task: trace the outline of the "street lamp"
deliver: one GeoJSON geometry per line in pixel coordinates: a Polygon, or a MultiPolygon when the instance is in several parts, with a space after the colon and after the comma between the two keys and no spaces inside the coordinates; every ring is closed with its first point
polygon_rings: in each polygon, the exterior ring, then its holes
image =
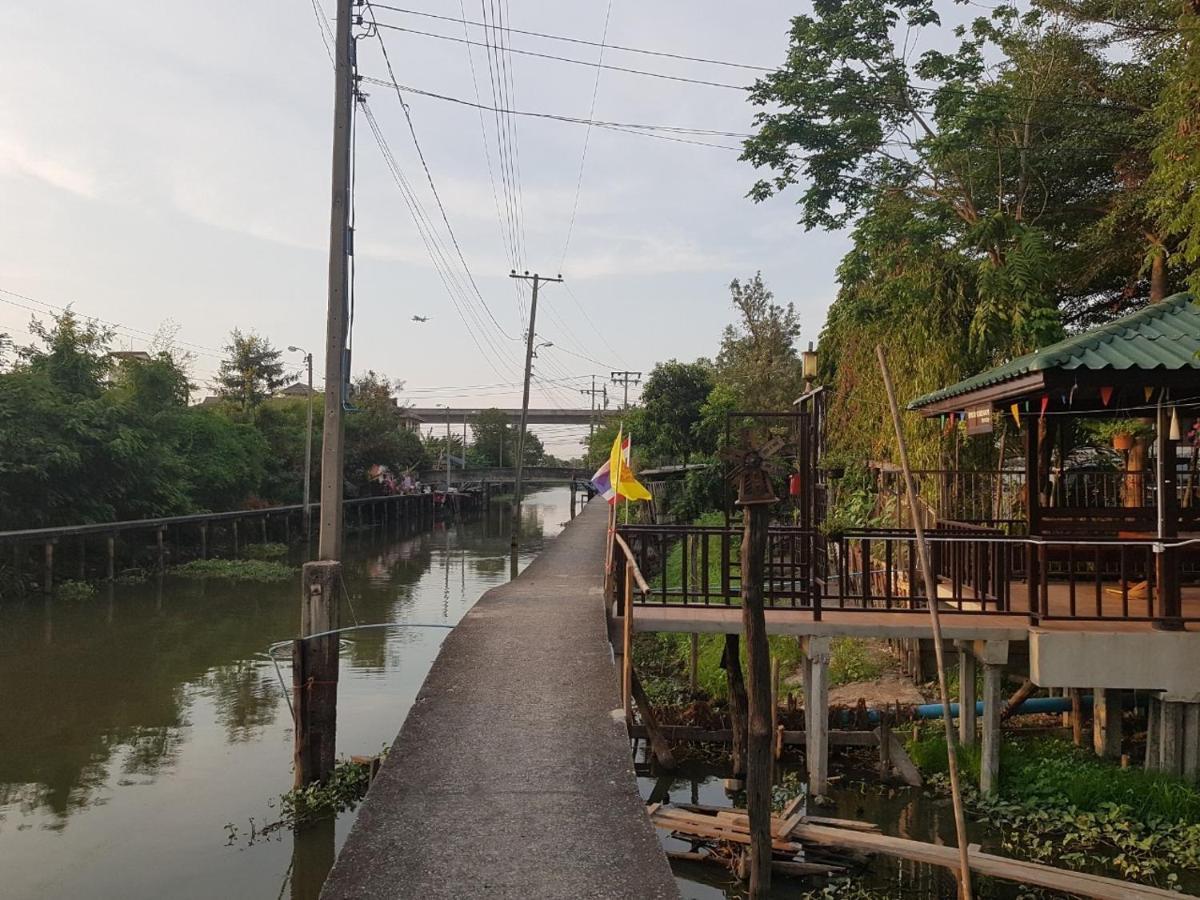
{"type": "Polygon", "coordinates": [[[308,399],[306,435],[305,466],[303,500],[303,509],[306,539],[310,537],[311,517],[310,519],[311,501],[310,487],[311,483],[313,410],[313,354],[297,346],[288,346],[289,352],[303,352],[307,370],[308,399]]]}
{"type": "Polygon", "coordinates": [[[450,445],[451,434],[450,429],[450,407],[445,404],[437,403],[436,407],[445,409],[446,413],[446,438],[445,447],[446,469],[446,493],[449,494],[451,485],[451,468],[450,445]]]}
{"type": "Polygon", "coordinates": [[[809,341],[808,349],[801,353],[802,365],[802,372],[806,385],[806,390],[811,390],[812,384],[817,376],[818,355],[814,348],[813,343],[809,341]]]}
{"type": "Polygon", "coordinates": [[[533,358],[537,358],[537,352],[539,349],[552,347],[554,346],[553,342],[545,341],[537,344],[531,354],[533,358]]]}

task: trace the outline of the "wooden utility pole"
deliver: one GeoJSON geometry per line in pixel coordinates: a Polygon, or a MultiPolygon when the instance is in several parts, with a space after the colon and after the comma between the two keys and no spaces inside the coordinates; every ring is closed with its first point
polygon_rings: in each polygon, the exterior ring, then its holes
{"type": "Polygon", "coordinates": [[[552,278],[543,278],[537,273],[531,274],[527,271],[522,275],[513,270],[509,273],[511,278],[532,281],[532,295],[530,307],[530,317],[527,335],[522,404],[516,443],[516,447],[514,496],[510,526],[510,551],[513,557],[512,562],[514,569],[519,542],[523,481],[523,463],[524,437],[527,425],[532,364],[535,337],[537,302],[540,282],[562,283],[562,275],[552,278]]]}
{"type": "Polygon", "coordinates": [[[326,780],[333,771],[336,747],[336,716],[339,649],[338,634],[325,634],[339,628],[336,587],[340,584],[343,539],[344,408],[348,366],[349,290],[349,258],[353,248],[349,222],[352,118],[355,99],[355,46],[352,32],[354,0],[336,0],[335,89],[325,371],[325,399],[322,452],[318,561],[303,565],[301,603],[301,637],[293,646],[293,685],[295,696],[295,784],[299,786],[326,780]]]}
{"type": "MultiPolygon", "coordinates": [[[[915,485],[908,458],[898,405],[882,345],[877,345],[876,351],[898,445],[898,451],[906,488],[916,539],[915,543],[923,576],[937,664],[939,689],[943,713],[943,721],[948,754],[948,763],[960,864],[959,887],[961,900],[971,900],[972,894],[970,875],[968,842],[961,794],[956,742],[947,681],[936,583],[932,569],[921,515],[918,506],[915,485]]],[[[869,560],[863,559],[864,572],[868,567],[869,560]]]]}
{"type": "Polygon", "coordinates": [[[741,549],[741,593],[743,628],[747,645],[748,717],[746,788],[750,838],[750,899],[766,898],[770,890],[772,862],[771,805],[773,765],[773,725],[771,667],[764,608],[764,593],[770,504],[776,501],[757,451],[750,450],[743,459],[738,502],[744,508],[744,531],[741,549]]]}

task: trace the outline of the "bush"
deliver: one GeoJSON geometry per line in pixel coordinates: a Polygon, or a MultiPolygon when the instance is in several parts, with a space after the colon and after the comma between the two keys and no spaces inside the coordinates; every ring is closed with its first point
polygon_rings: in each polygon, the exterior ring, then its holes
{"type": "Polygon", "coordinates": [[[88,599],[96,595],[97,589],[95,585],[85,581],[67,580],[55,585],[55,594],[57,598],[64,600],[81,600],[88,599]]]}
{"type": "Polygon", "coordinates": [[[829,671],[830,681],[833,686],[878,678],[885,667],[874,649],[865,639],[848,637],[838,637],[832,641],[829,671]]]}
{"type": "Polygon", "coordinates": [[[170,569],[173,574],[188,577],[214,577],[240,581],[271,582],[288,580],[297,573],[298,568],[272,561],[245,559],[232,560],[216,559],[194,560],[170,569]]]}

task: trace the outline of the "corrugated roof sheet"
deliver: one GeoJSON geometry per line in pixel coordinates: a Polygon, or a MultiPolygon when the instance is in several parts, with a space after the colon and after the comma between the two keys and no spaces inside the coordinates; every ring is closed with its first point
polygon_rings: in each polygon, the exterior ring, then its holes
{"type": "Polygon", "coordinates": [[[1054,369],[1123,370],[1133,369],[1154,370],[1200,369],[1200,307],[1190,293],[1180,293],[1105,325],[1078,334],[942,389],[917,398],[909,404],[909,409],[916,409],[1032,373],[1054,369]]]}

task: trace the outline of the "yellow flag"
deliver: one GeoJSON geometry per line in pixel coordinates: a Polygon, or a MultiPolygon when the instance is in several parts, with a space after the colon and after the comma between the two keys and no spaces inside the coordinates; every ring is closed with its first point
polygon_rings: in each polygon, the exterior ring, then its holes
{"type": "Polygon", "coordinates": [[[648,500],[653,499],[651,493],[636,478],[632,470],[625,460],[625,455],[627,451],[626,440],[621,428],[611,450],[609,463],[611,483],[615,492],[614,501],[622,497],[631,500],[648,500]]]}
{"type": "Polygon", "coordinates": [[[1020,420],[1018,404],[1015,403],[1010,406],[1010,411],[1018,429],[1020,429],[1020,420]]]}

